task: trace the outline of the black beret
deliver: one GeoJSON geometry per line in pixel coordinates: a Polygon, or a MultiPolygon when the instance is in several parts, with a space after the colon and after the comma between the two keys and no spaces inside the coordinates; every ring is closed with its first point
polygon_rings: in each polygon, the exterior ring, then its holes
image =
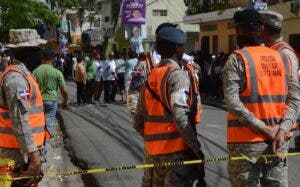
{"type": "Polygon", "coordinates": [[[236,24],[263,24],[263,19],[259,12],[253,9],[252,9],[246,8],[248,9],[243,9],[245,10],[235,12],[235,13],[233,18],[236,24]]]}
{"type": "Polygon", "coordinates": [[[180,29],[173,27],[165,27],[158,32],[157,36],[162,39],[178,44],[185,44],[186,42],[186,36],[185,32],[184,32],[180,29]]]}

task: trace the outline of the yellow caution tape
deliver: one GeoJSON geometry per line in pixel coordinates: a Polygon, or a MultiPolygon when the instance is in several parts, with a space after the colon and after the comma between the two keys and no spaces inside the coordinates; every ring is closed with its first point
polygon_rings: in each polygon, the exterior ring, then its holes
{"type": "MultiPolygon", "coordinates": [[[[202,160],[191,160],[187,161],[169,162],[161,163],[149,164],[145,164],[128,166],[124,166],[105,168],[93,169],[85,170],[70,172],[55,173],[50,172],[45,174],[44,177],[49,177],[68,176],[75,175],[82,174],[80,175],[86,174],[101,173],[111,171],[118,171],[122,170],[139,169],[151,168],[164,167],[173,167],[178,166],[189,165],[205,163],[212,163],[226,161],[233,161],[251,159],[257,159],[262,158],[266,160],[268,160],[265,158],[276,157],[280,157],[295,156],[300,155],[300,152],[294,152],[292,153],[281,154],[271,155],[262,155],[251,157],[246,156],[234,157],[228,157],[214,158],[202,160]]],[[[27,179],[37,178],[37,176],[27,176],[25,177],[16,177],[12,178],[12,181],[27,179]]]]}

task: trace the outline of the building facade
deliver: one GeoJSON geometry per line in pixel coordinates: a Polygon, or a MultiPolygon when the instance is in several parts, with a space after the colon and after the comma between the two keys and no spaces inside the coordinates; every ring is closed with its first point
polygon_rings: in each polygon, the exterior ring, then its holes
{"type": "MultiPolygon", "coordinates": [[[[183,21],[187,24],[195,24],[199,26],[200,30],[200,45],[201,50],[211,54],[216,54],[222,52],[226,54],[230,53],[237,48],[236,43],[236,37],[235,30],[233,22],[233,16],[235,12],[243,8],[250,6],[250,1],[246,0],[229,0],[227,8],[219,10],[193,15],[185,16],[183,21]]],[[[270,0],[268,4],[268,10],[272,10],[277,12],[283,15],[284,19],[283,23],[282,34],[285,40],[289,42],[294,49],[300,54],[300,46],[299,42],[295,42],[300,40],[300,21],[299,0],[292,0],[279,3],[277,0],[270,0]]]]}
{"type": "Polygon", "coordinates": [[[197,25],[183,24],[183,17],[185,16],[187,8],[185,5],[183,0],[159,0],[155,1],[151,0],[147,0],[146,21],[147,37],[144,41],[145,51],[149,51],[151,46],[155,40],[155,31],[158,26],[162,23],[167,22],[178,24],[178,27],[187,33],[187,38],[188,40],[185,47],[187,51],[194,51],[197,44],[199,40],[198,36],[194,36],[195,33],[199,33],[199,29],[197,25]]]}

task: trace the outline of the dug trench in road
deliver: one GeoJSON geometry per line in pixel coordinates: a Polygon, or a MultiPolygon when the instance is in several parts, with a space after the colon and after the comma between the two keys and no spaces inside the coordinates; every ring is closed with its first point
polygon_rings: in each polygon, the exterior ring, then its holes
{"type": "MultiPolygon", "coordinates": [[[[84,170],[89,168],[87,163],[84,161],[79,159],[74,153],[72,148],[70,144],[70,141],[66,132],[65,133],[66,130],[64,124],[64,119],[61,114],[61,112],[57,112],[57,115],[56,115],[61,131],[63,135],[64,148],[68,151],[68,156],[70,157],[72,164],[75,164],[73,170],[69,170],[66,172],[72,172],[77,171],[84,170]],[[74,169],[75,168],[76,166],[76,169],[74,169]]],[[[97,183],[95,179],[92,175],[73,175],[78,179],[79,177],[82,181],[82,184],[78,185],[69,185],[67,186],[78,187],[92,187],[97,186],[97,183]]],[[[69,176],[65,178],[65,180],[69,180],[70,178],[69,176]]],[[[83,152],[85,151],[83,150],[82,150],[83,152]]],[[[65,186],[60,186],[63,187],[65,186]]]]}
{"type": "MultiPolygon", "coordinates": [[[[46,144],[47,151],[46,158],[47,162],[42,164],[43,170],[45,174],[49,172],[59,173],[64,172],[81,170],[73,164],[68,151],[69,149],[66,143],[65,144],[66,140],[63,134],[61,129],[63,126],[62,121],[60,116],[58,114],[58,119],[53,127],[51,131],[52,137],[46,144]]],[[[70,186],[75,187],[81,187],[85,186],[83,181],[80,175],[73,175],[75,176],[61,177],[63,176],[55,177],[44,177],[39,183],[39,187],[66,187],[70,186]]]]}

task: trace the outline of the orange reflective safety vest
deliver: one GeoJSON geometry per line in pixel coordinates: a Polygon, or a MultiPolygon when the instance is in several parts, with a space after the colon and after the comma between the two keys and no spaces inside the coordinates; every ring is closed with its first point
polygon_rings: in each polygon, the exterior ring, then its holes
{"type": "Polygon", "coordinates": [[[284,41],[279,41],[281,42],[278,42],[271,46],[270,48],[280,52],[282,49],[288,49],[294,52],[298,60],[299,63],[300,61],[300,56],[289,44],[284,41]]]}
{"type": "MultiPolygon", "coordinates": [[[[167,82],[170,75],[173,71],[178,70],[177,68],[171,65],[157,66],[150,74],[147,83],[146,81],[145,98],[145,112],[144,133],[145,147],[149,155],[153,155],[168,154],[189,149],[189,147],[185,144],[184,140],[177,130],[175,122],[172,116],[170,104],[168,100],[167,89],[167,82]]],[[[193,99],[189,99],[188,103],[191,107],[193,99]]],[[[188,97],[193,98],[193,94],[191,91],[188,97]]],[[[200,116],[196,119],[200,120],[200,116]]],[[[200,112],[197,114],[200,115],[200,112]]]]}
{"type": "Polygon", "coordinates": [[[188,64],[184,66],[185,68],[188,72],[190,76],[189,75],[190,79],[191,85],[189,92],[192,93],[192,97],[190,97],[194,100],[189,101],[190,105],[191,106],[196,107],[193,110],[193,119],[196,124],[201,122],[200,107],[200,102],[198,102],[198,97],[200,93],[199,92],[198,85],[194,71],[194,70],[191,64],[188,64]],[[191,104],[196,103],[197,103],[196,106],[191,104]]]}
{"type": "Polygon", "coordinates": [[[278,42],[272,45],[270,48],[280,52],[282,49],[288,49],[294,52],[295,53],[294,49],[287,43],[285,41],[282,41],[278,42]]]}
{"type": "MultiPolygon", "coordinates": [[[[50,138],[50,134],[46,131],[45,126],[45,118],[43,108],[43,104],[42,97],[40,92],[39,87],[32,75],[24,72],[20,70],[14,65],[9,65],[5,70],[1,76],[0,80],[2,88],[3,83],[3,79],[9,72],[13,71],[17,72],[21,74],[25,77],[28,82],[29,86],[29,94],[25,91],[23,94],[23,96],[28,98],[29,113],[28,122],[32,130],[36,146],[41,146],[44,144],[45,138],[50,138]]],[[[10,119],[9,112],[8,108],[1,106],[0,109],[0,148],[13,148],[17,149],[20,148],[20,145],[14,133],[13,134],[12,120],[10,119]]]]}
{"type": "MultiPolygon", "coordinates": [[[[290,45],[284,41],[279,41],[281,42],[278,42],[271,46],[270,48],[275,50],[279,52],[281,52],[281,50],[286,49],[288,49],[292,51],[296,56],[298,60],[298,62],[300,62],[300,58],[298,57],[300,57],[290,45]]],[[[292,130],[296,130],[298,125],[296,124],[298,123],[294,123],[292,127],[292,130]]]]}
{"type": "MultiPolygon", "coordinates": [[[[291,65],[286,56],[266,47],[260,46],[254,47],[246,47],[240,50],[233,52],[241,56],[245,67],[246,83],[246,88],[240,92],[240,100],[249,111],[255,115],[255,117],[263,121],[267,126],[279,125],[283,117],[285,109],[288,90],[288,84],[291,74],[291,65]]],[[[262,134],[249,128],[248,124],[244,124],[238,120],[234,114],[228,113],[227,143],[234,143],[260,142],[269,140],[262,134]]]]}

